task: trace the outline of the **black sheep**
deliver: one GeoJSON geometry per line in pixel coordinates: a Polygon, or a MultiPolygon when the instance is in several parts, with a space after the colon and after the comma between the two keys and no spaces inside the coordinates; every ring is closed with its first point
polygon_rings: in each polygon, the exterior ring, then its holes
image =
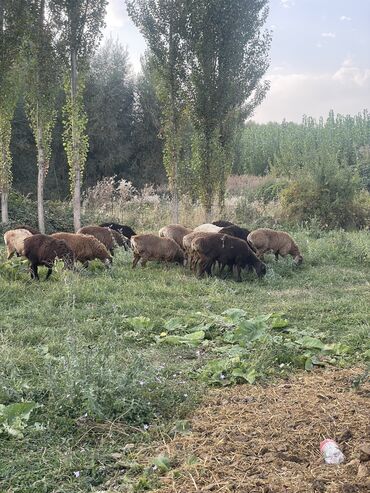
{"type": "Polygon", "coordinates": [[[232,270],[235,265],[237,270],[237,280],[241,281],[241,269],[248,268],[254,268],[259,278],[266,274],[266,267],[264,263],[260,261],[245,241],[231,236],[218,233],[211,233],[203,237],[195,238],[192,242],[192,250],[197,254],[200,261],[200,275],[206,272],[210,274],[213,265],[217,262],[222,266],[227,266],[232,270]]]}
{"type": "Polygon", "coordinates": [[[216,221],[212,222],[213,225],[224,228],[224,227],[233,226],[234,226],[234,223],[227,221],[221,220],[216,221]]]}
{"type": "Polygon", "coordinates": [[[38,266],[41,265],[48,267],[46,279],[48,279],[52,272],[52,266],[57,258],[64,261],[66,267],[73,265],[73,252],[67,245],[65,241],[56,239],[50,236],[42,234],[37,234],[24,239],[24,255],[31,263],[31,278],[34,279],[39,280],[38,270],[38,266]]]}
{"type": "Polygon", "coordinates": [[[102,227],[106,227],[118,232],[129,239],[136,234],[132,228],[126,225],[121,225],[116,223],[110,222],[106,222],[108,223],[103,223],[99,225],[102,227]]]}

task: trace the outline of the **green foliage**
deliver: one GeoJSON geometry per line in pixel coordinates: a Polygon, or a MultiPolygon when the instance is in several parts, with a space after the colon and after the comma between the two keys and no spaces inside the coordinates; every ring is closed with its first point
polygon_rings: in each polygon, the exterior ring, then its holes
{"type": "Polygon", "coordinates": [[[38,405],[34,402],[23,402],[21,403],[15,403],[7,405],[0,404],[0,435],[5,433],[12,437],[19,438],[24,438],[23,432],[26,427],[30,417],[31,413],[38,405]]]}

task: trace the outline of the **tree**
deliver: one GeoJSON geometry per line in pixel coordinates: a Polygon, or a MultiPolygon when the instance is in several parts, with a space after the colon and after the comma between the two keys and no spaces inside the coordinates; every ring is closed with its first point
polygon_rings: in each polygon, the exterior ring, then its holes
{"type": "Polygon", "coordinates": [[[86,133],[87,118],[84,108],[83,96],[84,86],[84,79],[83,75],[86,70],[88,58],[93,52],[101,36],[101,31],[104,21],[107,0],[50,0],[49,6],[54,22],[59,34],[59,48],[69,74],[65,82],[66,103],[64,110],[65,127],[64,132],[64,143],[70,169],[70,178],[73,197],[74,226],[76,231],[81,225],[81,194],[82,174],[88,151],[88,139],[86,133]]]}
{"type": "Polygon", "coordinates": [[[130,162],[132,151],[133,114],[134,96],[134,84],[129,64],[127,50],[122,47],[119,42],[108,39],[92,58],[86,79],[85,104],[88,120],[87,132],[91,143],[86,168],[86,179],[89,185],[95,185],[96,181],[106,176],[118,175],[127,172],[130,162]]]}
{"type": "Polygon", "coordinates": [[[11,136],[11,124],[18,96],[18,76],[16,63],[18,58],[19,52],[23,37],[23,27],[25,24],[24,16],[27,9],[27,2],[20,0],[1,0],[0,3],[0,185],[1,201],[2,223],[8,222],[8,196],[12,181],[10,144],[11,136]]]}
{"type": "Polygon", "coordinates": [[[32,16],[30,20],[28,32],[24,50],[25,64],[24,70],[25,84],[25,95],[28,117],[35,139],[37,150],[38,177],[37,186],[38,219],[39,229],[43,234],[45,232],[44,209],[44,185],[46,176],[48,172],[51,150],[52,131],[55,123],[56,115],[56,102],[60,81],[60,74],[56,52],[53,42],[53,33],[49,23],[45,18],[45,0],[34,0],[32,7],[32,16]]]}
{"type": "Polygon", "coordinates": [[[184,85],[186,77],[185,55],[183,37],[184,30],[186,26],[186,0],[126,0],[129,14],[148,42],[157,72],[157,81],[158,95],[162,105],[162,131],[164,139],[164,163],[170,183],[173,205],[173,222],[178,223],[179,213],[178,177],[179,171],[179,122],[184,103],[184,85]]]}
{"type": "Polygon", "coordinates": [[[224,198],[226,179],[231,169],[233,145],[236,130],[242,121],[252,114],[255,107],[261,102],[268,88],[268,82],[260,82],[268,66],[267,57],[270,45],[270,34],[262,29],[268,12],[266,0],[188,0],[188,30],[186,50],[190,76],[188,89],[191,111],[195,129],[193,143],[193,162],[198,178],[198,187],[201,200],[204,206],[207,220],[210,218],[212,205],[217,193],[221,206],[224,198]]]}

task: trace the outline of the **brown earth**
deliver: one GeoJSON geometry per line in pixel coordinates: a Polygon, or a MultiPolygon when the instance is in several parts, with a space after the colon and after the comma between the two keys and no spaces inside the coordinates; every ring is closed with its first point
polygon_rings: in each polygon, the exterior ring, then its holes
{"type": "Polygon", "coordinates": [[[186,435],[178,435],[170,442],[156,450],[156,454],[165,453],[170,457],[172,464],[171,471],[161,478],[162,486],[156,493],[228,492],[257,493],[370,493],[370,457],[360,451],[370,445],[370,383],[368,378],[358,386],[354,385],[365,370],[338,370],[332,369],[300,374],[268,386],[255,386],[245,385],[213,391],[191,420],[192,432],[186,435]],[[346,457],[345,463],[338,466],[325,464],[320,456],[319,445],[324,438],[335,438],[346,457]],[[190,465],[196,457],[197,462],[190,465]]]}

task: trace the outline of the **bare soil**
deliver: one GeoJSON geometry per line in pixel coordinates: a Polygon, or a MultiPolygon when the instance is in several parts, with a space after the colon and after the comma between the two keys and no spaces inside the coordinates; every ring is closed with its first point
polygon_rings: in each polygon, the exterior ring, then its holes
{"type": "Polygon", "coordinates": [[[370,493],[370,457],[360,451],[362,447],[370,445],[370,385],[369,377],[356,386],[356,382],[364,373],[363,369],[331,369],[299,374],[267,386],[257,386],[245,385],[213,391],[191,420],[192,432],[186,435],[178,435],[170,442],[155,451],[168,454],[174,466],[162,479],[162,487],[156,492],[165,493],[214,492],[267,493],[370,493]],[[338,466],[324,464],[319,448],[320,441],[326,438],[333,438],[338,442],[346,458],[345,462],[338,466]]]}

